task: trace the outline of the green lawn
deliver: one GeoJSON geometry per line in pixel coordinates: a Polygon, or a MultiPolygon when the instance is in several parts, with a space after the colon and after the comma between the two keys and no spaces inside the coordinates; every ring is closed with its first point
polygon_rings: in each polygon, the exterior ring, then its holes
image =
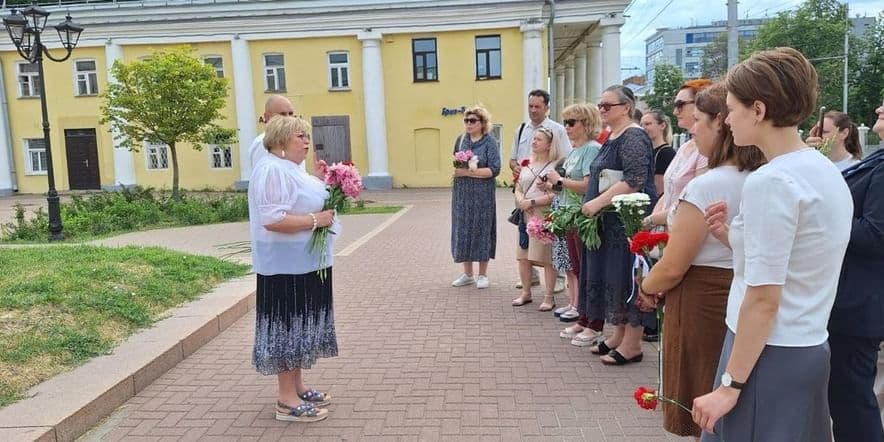
{"type": "Polygon", "coordinates": [[[159,248],[107,248],[88,246],[58,246],[54,247],[0,248],[0,387],[0,408],[20,399],[28,388],[52,376],[76,366],[97,355],[106,353],[136,330],[150,325],[162,317],[169,309],[194,299],[222,281],[246,274],[249,267],[209,257],[188,255],[159,248]]]}

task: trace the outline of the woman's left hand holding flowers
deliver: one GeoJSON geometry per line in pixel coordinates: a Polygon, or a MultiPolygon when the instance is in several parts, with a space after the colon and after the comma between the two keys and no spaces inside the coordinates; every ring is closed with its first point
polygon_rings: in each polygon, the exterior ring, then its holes
{"type": "Polygon", "coordinates": [[[597,198],[584,203],[581,208],[581,211],[585,216],[590,217],[594,216],[600,212],[604,207],[599,204],[597,198]]]}
{"type": "Polygon", "coordinates": [[[722,386],[720,386],[712,392],[694,399],[692,410],[692,416],[695,423],[704,431],[709,433],[713,433],[715,424],[725,415],[731,411],[736,405],[739,397],[740,391],[736,389],[722,386]]]}
{"type": "Polygon", "coordinates": [[[470,177],[473,171],[467,168],[455,168],[454,171],[453,176],[456,177],[470,177]]]}

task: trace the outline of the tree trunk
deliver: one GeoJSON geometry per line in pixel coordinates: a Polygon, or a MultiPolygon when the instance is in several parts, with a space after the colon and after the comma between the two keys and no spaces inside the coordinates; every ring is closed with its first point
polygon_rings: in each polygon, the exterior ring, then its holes
{"type": "Polygon", "coordinates": [[[172,157],[173,176],[172,193],[172,198],[175,200],[181,200],[179,189],[179,170],[177,154],[176,145],[175,141],[174,142],[169,143],[170,152],[172,157]]]}

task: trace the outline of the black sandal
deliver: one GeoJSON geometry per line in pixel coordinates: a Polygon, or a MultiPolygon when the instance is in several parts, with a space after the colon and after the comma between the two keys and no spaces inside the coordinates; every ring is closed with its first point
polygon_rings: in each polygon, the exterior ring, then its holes
{"type": "Polygon", "coordinates": [[[643,352],[629,359],[627,359],[620,353],[616,350],[612,350],[606,355],[614,359],[614,362],[610,362],[606,360],[602,359],[602,363],[606,365],[625,365],[629,363],[634,363],[641,362],[643,358],[643,352]]]}
{"type": "Polygon", "coordinates": [[[615,349],[613,349],[607,346],[605,341],[601,340],[597,346],[597,350],[590,350],[592,354],[601,355],[606,355],[615,349]]]}

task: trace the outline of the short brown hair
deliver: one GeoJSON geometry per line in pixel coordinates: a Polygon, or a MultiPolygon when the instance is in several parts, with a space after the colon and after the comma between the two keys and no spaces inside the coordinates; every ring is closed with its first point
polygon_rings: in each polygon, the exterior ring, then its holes
{"type": "Polygon", "coordinates": [[[562,110],[562,115],[563,119],[573,118],[582,121],[588,140],[595,140],[600,134],[602,127],[601,117],[597,106],[591,106],[585,103],[577,103],[569,106],[562,110]]]}
{"type": "Polygon", "coordinates": [[[286,116],[279,116],[270,120],[266,127],[263,142],[265,148],[269,151],[277,147],[285,150],[288,143],[291,137],[299,133],[309,134],[311,127],[309,123],[300,117],[286,116]]]}
{"type": "Polygon", "coordinates": [[[764,119],[770,121],[774,127],[789,127],[796,126],[803,121],[813,112],[818,93],[817,73],[811,63],[798,51],[792,48],[780,48],[755,53],[748,59],[734,66],[729,72],[726,79],[727,90],[746,107],[750,106],[756,101],[764,102],[766,109],[764,119]]]}
{"type": "Polygon", "coordinates": [[[471,115],[475,116],[479,119],[482,126],[482,134],[484,135],[489,133],[492,129],[491,115],[489,111],[481,105],[475,105],[465,110],[464,115],[465,117],[471,115]]]}
{"type": "Polygon", "coordinates": [[[749,170],[754,171],[766,162],[765,156],[757,146],[735,146],[730,128],[725,122],[729,113],[726,104],[727,90],[722,83],[716,83],[699,92],[695,98],[695,105],[697,110],[707,115],[712,119],[719,117],[719,130],[720,136],[708,159],[708,165],[710,169],[718,167],[733,159],[739,171],[749,170]]]}

